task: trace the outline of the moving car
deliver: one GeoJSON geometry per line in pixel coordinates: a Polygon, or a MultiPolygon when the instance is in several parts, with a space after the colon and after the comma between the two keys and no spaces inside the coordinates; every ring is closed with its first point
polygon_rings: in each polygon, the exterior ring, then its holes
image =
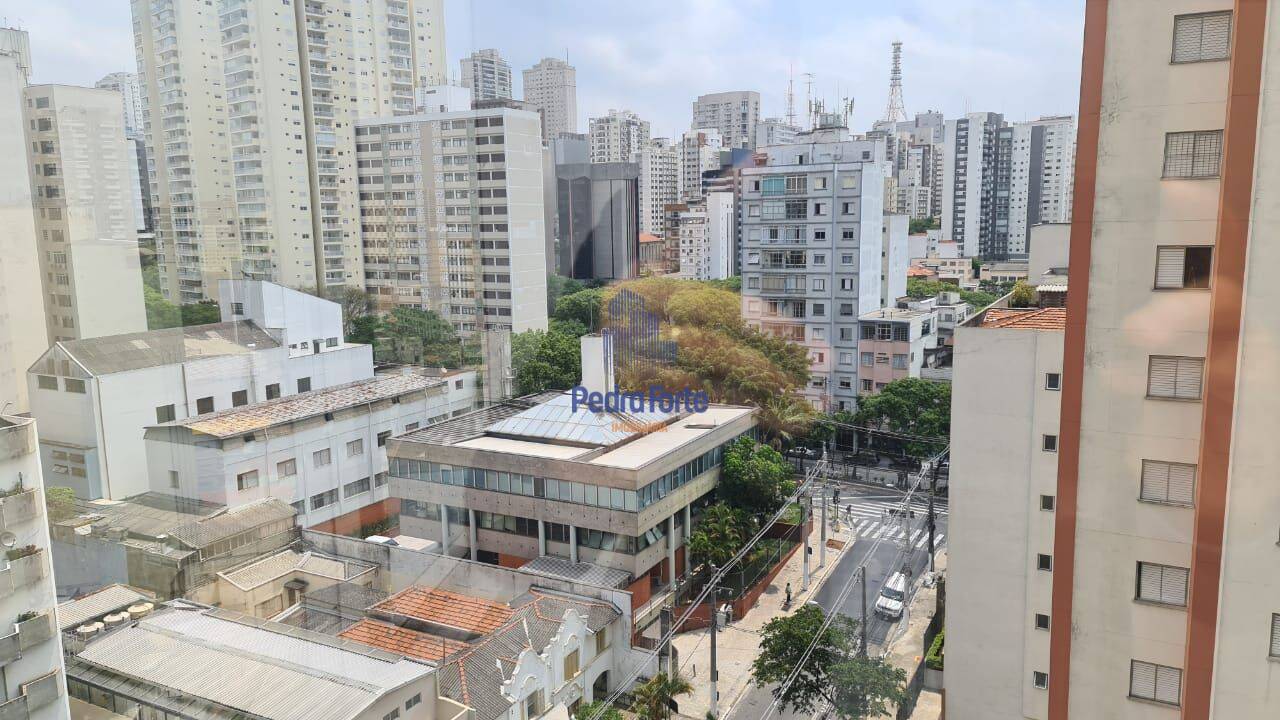
{"type": "Polygon", "coordinates": [[[891,620],[897,620],[902,617],[907,586],[907,576],[901,572],[896,572],[884,583],[876,602],[874,610],[876,614],[891,620]]]}

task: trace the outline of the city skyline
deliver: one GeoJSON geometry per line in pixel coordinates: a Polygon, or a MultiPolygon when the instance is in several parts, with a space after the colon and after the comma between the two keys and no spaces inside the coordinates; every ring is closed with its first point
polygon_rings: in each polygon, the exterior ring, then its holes
{"type": "MultiPolygon", "coordinates": [[[[887,99],[891,41],[902,40],[905,99],[908,115],[934,108],[948,117],[979,111],[1002,112],[1011,122],[1055,114],[1073,114],[1077,100],[1083,3],[1024,0],[993,7],[973,1],[942,4],[913,0],[886,10],[861,2],[852,10],[824,2],[794,14],[789,6],[758,0],[742,3],[706,0],[687,5],[620,7],[598,6],[578,0],[534,9],[508,0],[446,0],[447,66],[452,81],[459,83],[459,59],[477,49],[496,48],[512,66],[517,97],[524,97],[520,72],[546,57],[566,58],[578,70],[578,126],[613,109],[630,109],[652,123],[654,137],[676,137],[690,125],[692,101],[702,93],[754,89],[762,94],[762,117],[784,116],[788,75],[793,67],[796,114],[803,119],[808,71],[814,73],[813,96],[832,105],[844,97],[854,98],[853,130],[866,130],[883,114],[887,99]],[[818,31],[810,23],[829,9],[818,31]],[[529,27],[548,27],[550,32],[529,34],[529,27]]],[[[32,33],[33,83],[91,85],[108,71],[136,71],[128,2],[84,6],[76,0],[51,0],[4,19],[32,33]]]]}

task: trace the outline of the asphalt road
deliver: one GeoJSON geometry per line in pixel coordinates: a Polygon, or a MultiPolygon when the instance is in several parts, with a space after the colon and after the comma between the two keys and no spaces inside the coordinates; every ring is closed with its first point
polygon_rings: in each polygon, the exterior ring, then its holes
{"type": "MultiPolygon", "coordinates": [[[[853,545],[840,555],[836,565],[824,578],[812,600],[828,612],[835,610],[856,620],[861,617],[862,591],[861,584],[856,579],[842,602],[838,602],[843,589],[863,561],[867,559],[867,641],[870,654],[878,654],[901,621],[876,616],[873,609],[880,590],[887,578],[905,565],[912,571],[907,606],[919,586],[920,579],[927,570],[928,556],[924,548],[928,541],[909,543],[889,538],[890,532],[860,533],[853,545]],[[878,545],[873,535],[885,535],[878,545]]],[[[853,519],[865,525],[870,522],[876,531],[876,516],[883,518],[879,524],[891,523],[894,530],[901,528],[908,538],[918,537],[919,532],[927,530],[927,513],[920,511],[927,499],[923,494],[917,493],[918,501],[912,501],[916,517],[893,521],[884,517],[884,508],[899,505],[904,493],[891,489],[840,483],[840,507],[853,506],[853,519]]],[[[761,720],[772,702],[771,689],[751,686],[738,704],[732,709],[731,720],[761,720]]],[[[946,534],[947,506],[945,497],[935,500],[935,532],[938,537],[946,534]]],[[[806,715],[776,710],[771,717],[786,720],[807,720],[806,715]]],[[[816,569],[819,553],[815,535],[811,567],[816,569]]],[[[821,494],[830,498],[833,488],[822,488],[821,494]]],[[[937,542],[936,547],[942,547],[946,542],[937,542]]]]}

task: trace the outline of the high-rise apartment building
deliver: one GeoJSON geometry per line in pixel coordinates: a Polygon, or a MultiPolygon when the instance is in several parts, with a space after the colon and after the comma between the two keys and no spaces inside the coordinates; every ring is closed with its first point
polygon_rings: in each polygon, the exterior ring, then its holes
{"type": "Polygon", "coordinates": [[[1026,256],[1028,252],[1029,229],[1036,224],[1070,222],[1076,127],[1075,116],[1060,116],[1013,124],[1012,129],[1012,157],[1009,170],[1010,183],[1008,256],[1026,256]]]}
{"type": "Polygon", "coordinates": [[[822,116],[818,129],[801,134],[796,143],[765,148],[767,164],[742,168],[739,218],[742,247],[743,315],[750,325],[805,346],[809,354],[811,379],[802,392],[815,407],[830,411],[854,409],[857,397],[859,316],[880,308],[883,231],[883,188],[887,166],[875,142],[852,139],[841,115],[822,116]]]}
{"type": "Polygon", "coordinates": [[[119,92],[122,106],[126,141],[134,160],[129,172],[131,186],[133,190],[135,224],[139,232],[152,232],[152,210],[144,125],[144,103],[137,73],[116,72],[107,75],[95,83],[95,88],[119,92]]]}
{"type": "Polygon", "coordinates": [[[590,162],[634,162],[635,153],[642,149],[650,139],[650,123],[629,110],[611,110],[606,116],[590,119],[589,126],[590,162]]]}
{"type": "Polygon", "coordinates": [[[734,196],[732,192],[716,191],[706,193],[700,200],[689,203],[686,210],[679,212],[679,224],[673,231],[678,235],[679,255],[679,276],[686,279],[701,280],[725,279],[733,273],[734,196]]]}
{"type": "Polygon", "coordinates": [[[719,131],[713,128],[688,131],[682,136],[680,150],[679,198],[683,201],[695,200],[703,196],[703,174],[721,168],[721,151],[723,144],[719,131]]]}
{"type": "Polygon", "coordinates": [[[654,138],[644,145],[637,153],[636,161],[639,166],[639,188],[640,232],[662,237],[665,230],[664,206],[677,202],[680,180],[680,147],[671,143],[665,138],[654,138]]]}
{"type": "Polygon", "coordinates": [[[543,58],[534,67],[523,70],[524,101],[541,116],[544,141],[564,133],[578,133],[576,90],[576,69],[565,61],[554,58],[543,58]]]}
{"type": "MultiPolygon", "coordinates": [[[[27,369],[49,346],[44,313],[31,311],[42,295],[42,270],[32,209],[33,192],[30,174],[12,167],[0,176],[0,234],[0,269],[0,405],[11,402],[8,412],[26,412],[29,408],[26,384],[22,381],[27,369]]],[[[19,56],[0,53],[0,157],[26,158],[29,147],[25,131],[24,95],[26,75],[19,56]]],[[[0,31],[0,40],[14,40],[16,31],[0,31]]]]}
{"type": "Polygon", "coordinates": [[[781,118],[766,118],[757,123],[753,148],[760,149],[772,145],[793,143],[800,132],[800,128],[790,124],[781,118]]]}
{"type": "MultiPolygon", "coordinates": [[[[944,237],[960,244],[966,257],[990,254],[994,247],[997,196],[996,192],[1000,129],[1007,129],[1007,124],[999,113],[969,113],[963,118],[946,121],[943,159],[942,226],[944,237]]],[[[1007,194],[1002,201],[1007,205],[1007,194]]],[[[1007,187],[1007,175],[1003,180],[1007,187]]],[[[1006,146],[1005,158],[1009,152],[1006,146]]],[[[1007,211],[1004,216],[1007,225],[1007,211]]]]}
{"type": "MultiPolygon", "coordinates": [[[[1135,0],[1089,1],[1086,7],[1068,294],[1060,371],[1048,364],[1026,383],[1059,385],[1061,412],[1033,429],[1022,423],[999,446],[984,432],[989,451],[1005,454],[1032,434],[1032,452],[1057,472],[1009,476],[1021,494],[1039,498],[1040,510],[995,518],[981,530],[1006,540],[966,567],[979,573],[961,582],[962,528],[952,524],[948,595],[947,717],[956,719],[1133,717],[1262,718],[1280,715],[1280,698],[1268,688],[1280,656],[1280,579],[1274,570],[1279,495],[1272,477],[1277,408],[1274,297],[1268,281],[1280,259],[1265,230],[1275,224],[1279,148],[1270,120],[1280,100],[1272,90],[1280,21],[1266,2],[1193,0],[1155,4],[1135,0]],[[1027,581],[1004,584],[1007,570],[1024,574],[1027,581]]],[[[968,509],[1012,488],[1007,485],[969,500],[968,509]]],[[[961,519],[963,499],[953,490],[953,518],[961,519]]]]}
{"type": "Polygon", "coordinates": [[[511,330],[545,329],[547,323],[542,141],[538,116],[530,111],[497,108],[361,120],[355,129],[364,260],[364,284],[385,309],[401,305],[436,311],[464,335],[479,330],[511,330]]]}
{"type": "Polygon", "coordinates": [[[138,158],[126,136],[119,96],[116,91],[60,85],[27,86],[24,103],[27,129],[27,169],[31,177],[38,248],[42,269],[44,315],[50,342],[147,331],[132,190],[129,180],[138,158]]]}
{"type": "Polygon", "coordinates": [[[511,68],[496,49],[479,49],[460,60],[462,86],[471,90],[473,101],[508,100],[513,99],[511,68]]]}
{"type": "Polygon", "coordinates": [[[115,91],[119,93],[121,97],[126,137],[141,135],[144,124],[144,108],[142,95],[137,74],[126,72],[114,72],[103,77],[95,83],[95,88],[115,91]]]}
{"type": "Polygon", "coordinates": [[[354,9],[334,0],[302,0],[283,9],[265,0],[227,0],[216,7],[165,0],[158,3],[134,2],[135,38],[147,114],[148,151],[154,162],[153,193],[162,288],[168,298],[185,302],[211,296],[218,276],[263,279],[294,286],[333,286],[360,282],[361,270],[352,127],[356,118],[366,114],[413,113],[415,85],[437,83],[442,73],[442,13],[440,1],[376,0],[354,9]]]}
{"type": "Polygon", "coordinates": [[[760,94],[755,91],[730,91],[699,96],[692,104],[692,130],[713,128],[719,131],[724,147],[730,149],[755,148],[757,128],[760,119],[760,94]]]}

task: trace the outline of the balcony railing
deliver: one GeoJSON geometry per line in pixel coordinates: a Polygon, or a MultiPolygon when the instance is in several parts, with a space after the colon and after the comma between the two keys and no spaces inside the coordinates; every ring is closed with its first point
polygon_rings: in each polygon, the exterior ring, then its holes
{"type": "Polygon", "coordinates": [[[43,508],[39,488],[33,488],[0,498],[0,531],[15,525],[31,521],[41,517],[43,508]]]}

